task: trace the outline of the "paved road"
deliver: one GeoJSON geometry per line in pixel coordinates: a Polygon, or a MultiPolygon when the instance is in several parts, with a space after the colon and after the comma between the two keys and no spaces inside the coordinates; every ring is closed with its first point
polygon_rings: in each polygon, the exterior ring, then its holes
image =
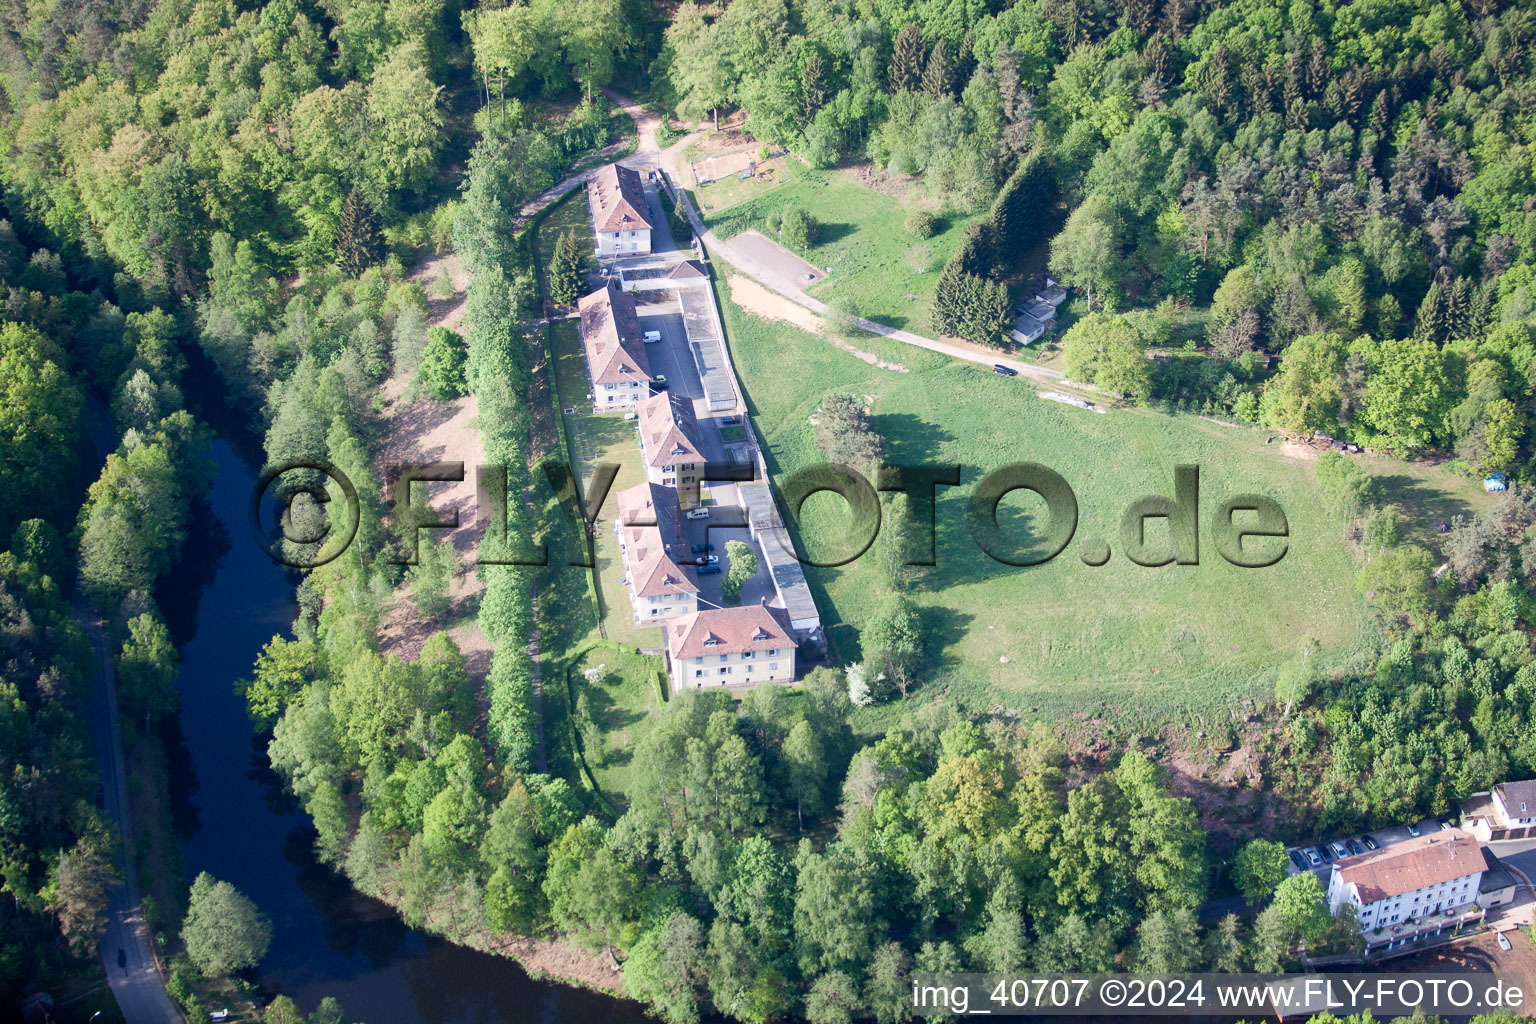
{"type": "Polygon", "coordinates": [[[78,590],[72,602],[72,615],[81,622],[91,642],[98,665],[99,681],[91,721],[91,733],[97,754],[105,812],[118,824],[123,855],[120,865],[123,881],[109,892],[108,928],[98,948],[118,1007],[128,1024],[180,1024],[183,1018],[166,993],[152,953],[152,939],[144,920],[138,892],[131,818],[129,812],[127,781],[120,736],[114,666],[101,619],[78,590]]]}
{"type": "MultiPolygon", "coordinates": [[[[152,951],[152,938],[144,920],[139,898],[125,764],[122,751],[114,664],[101,618],[78,587],[72,599],[71,612],[85,630],[98,665],[98,685],[88,724],[97,758],[105,813],[117,826],[120,840],[122,881],[109,891],[108,928],[98,948],[118,1008],[129,1024],[181,1024],[183,1018],[166,993],[152,951]]],[[[108,413],[98,402],[90,402],[90,435],[100,461],[115,447],[108,413]]]]}
{"type": "MultiPolygon", "coordinates": [[[[709,252],[783,296],[823,316],[835,315],[830,307],[805,293],[800,285],[707,229],[685,191],[684,204],[690,224],[709,252]]],[[[958,359],[989,366],[1000,364],[1016,370],[1019,374],[1045,382],[1059,382],[1063,376],[1061,372],[994,353],[923,336],[898,328],[861,318],[853,318],[856,325],[865,331],[958,359]]],[[[625,111],[636,122],[639,140],[636,151],[626,162],[657,162],[676,187],[683,182],[677,161],[683,149],[702,133],[688,135],[663,151],[658,147],[655,135],[660,119],[613,90],[604,89],[605,94],[625,111]]]]}

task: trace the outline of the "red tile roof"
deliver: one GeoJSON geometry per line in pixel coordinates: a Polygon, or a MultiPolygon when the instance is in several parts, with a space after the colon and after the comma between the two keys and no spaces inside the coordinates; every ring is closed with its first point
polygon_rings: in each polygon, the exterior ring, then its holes
{"type": "Polygon", "coordinates": [[[674,660],[713,654],[726,654],[765,649],[780,649],[795,646],[789,634],[774,612],[761,605],[744,605],[735,608],[707,609],[676,619],[666,626],[665,631],[669,650],[674,660]]]}
{"type": "Polygon", "coordinates": [[[610,284],[580,299],[578,305],[580,328],[589,368],[594,384],[647,382],[651,376],[632,295],[610,284]]]}
{"type": "Polygon", "coordinates": [[[638,171],[616,164],[611,164],[599,170],[590,180],[588,190],[594,226],[598,232],[649,229],[651,225],[645,213],[647,205],[638,171]]]}
{"type": "Polygon", "coordinates": [[[691,401],[665,391],[642,401],[637,407],[637,418],[645,459],[648,465],[657,467],[679,463],[702,463],[704,459],[697,436],[697,428],[691,401]]]}
{"type": "Polygon", "coordinates": [[[616,496],[628,577],[636,592],[642,596],[698,592],[698,588],[678,563],[686,557],[675,490],[650,483],[644,483],[619,492],[616,496]]]}
{"type": "Polygon", "coordinates": [[[1336,861],[1334,869],[1340,873],[1343,882],[1356,884],[1362,905],[1421,889],[1486,870],[1488,865],[1473,834],[1452,828],[1336,861]]]}

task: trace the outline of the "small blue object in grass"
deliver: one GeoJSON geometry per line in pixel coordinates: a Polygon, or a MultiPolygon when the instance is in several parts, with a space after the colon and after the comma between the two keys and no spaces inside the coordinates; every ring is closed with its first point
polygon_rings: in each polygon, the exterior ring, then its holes
{"type": "Polygon", "coordinates": [[[1506,491],[1508,486],[1506,477],[1501,473],[1493,473],[1486,477],[1483,482],[1486,491],[1490,492],[1501,491],[1506,491]]]}

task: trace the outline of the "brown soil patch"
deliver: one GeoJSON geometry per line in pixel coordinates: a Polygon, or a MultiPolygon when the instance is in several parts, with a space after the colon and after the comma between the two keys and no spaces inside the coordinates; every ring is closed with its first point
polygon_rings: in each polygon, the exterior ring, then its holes
{"type": "Polygon", "coordinates": [[[835,337],[826,336],[826,323],[824,319],[803,306],[773,292],[753,280],[737,275],[728,278],[732,301],[748,312],[763,319],[788,323],[815,335],[824,336],[835,347],[873,366],[896,372],[909,372],[908,368],[901,364],[884,360],[835,337]]]}
{"type": "Polygon", "coordinates": [[[845,181],[890,197],[900,202],[912,202],[925,209],[936,212],[942,204],[922,194],[918,186],[920,179],[914,176],[890,172],[873,164],[863,164],[837,172],[845,181]]]}
{"type": "Polygon", "coordinates": [[[585,950],[556,941],[525,937],[509,939],[498,951],[515,959],[533,976],[545,975],[588,988],[619,994],[623,994],[623,976],[604,953],[585,950]]]}
{"type": "MultiPolygon", "coordinates": [[[[438,629],[446,629],[465,657],[468,674],[479,686],[487,673],[492,646],[480,635],[473,616],[482,585],[472,569],[486,524],[477,515],[475,468],[486,461],[475,421],[479,411],[473,395],[445,404],[424,395],[412,395],[408,381],[394,376],[383,386],[385,430],[375,468],[386,510],[393,508],[395,483],[400,468],[436,462],[463,462],[465,469],[463,481],[418,484],[413,488],[419,495],[424,487],[425,499],[441,521],[451,521],[457,516],[458,528],[434,534],[452,543],[461,563],[450,586],[451,609],[446,623],[429,622],[418,613],[406,587],[400,588],[381,611],[380,651],[413,661],[425,643],[438,629]]],[[[427,288],[431,303],[430,325],[457,328],[464,312],[469,277],[457,255],[425,259],[413,269],[411,277],[427,288]],[[434,285],[445,273],[456,287],[453,298],[436,298],[434,285]]],[[[435,535],[424,532],[423,541],[435,535]]]]}
{"type": "Polygon", "coordinates": [[[433,326],[444,326],[457,331],[464,314],[467,298],[466,291],[471,278],[457,254],[450,253],[445,255],[431,256],[417,263],[410,272],[409,279],[420,284],[427,293],[429,304],[429,323],[433,326]],[[438,293],[438,285],[445,273],[455,288],[452,297],[441,297],[438,293]]]}
{"type": "Polygon", "coordinates": [[[825,321],[819,316],[789,299],[775,293],[754,281],[739,275],[734,275],[727,279],[732,300],[748,312],[767,320],[785,322],[816,335],[822,335],[826,327],[825,321]]]}

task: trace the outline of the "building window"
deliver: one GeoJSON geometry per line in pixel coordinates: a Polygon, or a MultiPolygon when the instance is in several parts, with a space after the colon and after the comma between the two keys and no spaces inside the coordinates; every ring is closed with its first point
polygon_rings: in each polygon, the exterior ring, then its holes
{"type": "Polygon", "coordinates": [[[777,662],[769,662],[769,670],[772,672],[776,672],[779,666],[777,662]]]}
{"type": "Polygon", "coordinates": [[[661,468],[664,473],[672,473],[675,469],[675,464],[669,464],[667,465],[663,465],[661,468]]]}
{"type": "Polygon", "coordinates": [[[702,670],[696,670],[695,675],[696,678],[704,676],[702,670]]]}
{"type": "Polygon", "coordinates": [[[776,656],[776,649],[768,649],[765,653],[770,657],[776,656]]]}
{"type": "Polygon", "coordinates": [[[752,659],[755,652],[750,651],[742,652],[741,657],[743,660],[752,659]]]}
{"type": "Polygon", "coordinates": [[[719,657],[719,661],[722,663],[726,662],[730,656],[727,654],[721,654],[719,657]]]}
{"type": "Polygon", "coordinates": [[[605,386],[606,390],[611,391],[615,389],[615,384],[611,383],[607,383],[605,386]]]}
{"type": "Polygon", "coordinates": [[[720,675],[728,675],[731,671],[730,667],[722,667],[718,670],[720,675]]]}
{"type": "Polygon", "coordinates": [[[695,657],[695,664],[702,664],[702,656],[695,657]]]}

